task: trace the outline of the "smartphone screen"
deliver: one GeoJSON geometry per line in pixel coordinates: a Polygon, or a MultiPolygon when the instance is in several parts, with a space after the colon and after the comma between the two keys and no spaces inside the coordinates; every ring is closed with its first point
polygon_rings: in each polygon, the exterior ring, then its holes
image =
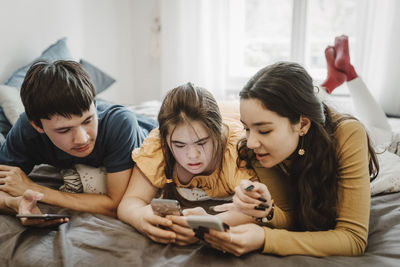
{"type": "Polygon", "coordinates": [[[17,214],[16,217],[19,218],[36,219],[41,219],[50,220],[62,218],[70,218],[70,215],[62,214],[17,214]]]}

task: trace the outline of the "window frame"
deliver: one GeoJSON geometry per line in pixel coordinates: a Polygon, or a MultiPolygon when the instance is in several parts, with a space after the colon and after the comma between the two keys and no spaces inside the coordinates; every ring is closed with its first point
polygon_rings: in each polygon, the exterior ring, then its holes
{"type": "MultiPolygon", "coordinates": [[[[238,53],[238,51],[243,51],[244,45],[243,39],[245,14],[241,11],[245,8],[245,0],[230,0],[228,4],[228,49],[226,80],[226,87],[225,98],[230,99],[237,98],[237,93],[254,73],[247,73],[243,69],[243,53],[238,53]]],[[[292,0],[292,12],[291,35],[289,56],[289,60],[297,62],[309,68],[309,50],[305,48],[308,43],[308,10],[309,0],[292,0]]],[[[362,70],[363,60],[358,57],[364,53],[364,49],[358,43],[360,38],[365,32],[365,28],[358,27],[356,40],[357,39],[356,48],[353,54],[356,55],[356,60],[353,59],[353,64],[357,62],[358,68],[362,70]]],[[[322,83],[325,78],[326,73],[326,69],[309,69],[310,73],[313,77],[316,84],[322,83]]],[[[367,16],[364,12],[357,11],[358,21],[365,21],[367,16]]],[[[357,0],[357,6],[365,10],[367,3],[364,1],[357,0]]],[[[335,94],[348,95],[347,90],[335,90],[335,94]]]]}

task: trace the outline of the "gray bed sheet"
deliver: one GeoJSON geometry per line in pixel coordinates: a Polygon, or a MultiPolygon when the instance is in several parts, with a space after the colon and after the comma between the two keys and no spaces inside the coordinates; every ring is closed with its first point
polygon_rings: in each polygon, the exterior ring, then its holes
{"type": "MultiPolygon", "coordinates": [[[[400,192],[372,197],[369,238],[366,253],[359,257],[350,257],[334,256],[321,258],[305,256],[292,256],[282,257],[255,252],[239,257],[217,251],[202,244],[198,244],[186,247],[180,247],[173,245],[163,245],[155,243],[139,233],[133,228],[114,218],[102,215],[81,213],[43,204],[39,205],[44,212],[66,213],[71,215],[70,222],[51,228],[23,227],[15,217],[6,215],[0,215],[0,266],[188,266],[192,267],[205,265],[214,266],[350,266],[400,266],[400,192]]],[[[34,179],[57,189],[61,182],[60,177],[54,179],[51,168],[45,167],[33,173],[34,179]]]]}

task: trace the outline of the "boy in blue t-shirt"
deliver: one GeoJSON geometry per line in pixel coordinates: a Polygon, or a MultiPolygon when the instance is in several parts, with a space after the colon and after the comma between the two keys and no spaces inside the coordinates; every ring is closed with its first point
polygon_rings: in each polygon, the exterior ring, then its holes
{"type": "MultiPolygon", "coordinates": [[[[53,63],[41,62],[34,63],[27,73],[21,88],[21,97],[25,110],[7,136],[6,142],[0,147],[0,211],[14,213],[40,213],[35,202],[39,200],[45,203],[78,211],[104,214],[116,217],[116,210],[128,183],[134,163],[131,158],[131,153],[134,148],[139,147],[146,136],[157,125],[152,121],[138,118],[130,111],[123,106],[106,103],[95,103],[95,88],[87,73],[83,69],[80,64],[72,61],[57,61],[53,63]],[[36,164],[50,164],[60,169],[71,168],[77,163],[97,167],[104,166],[107,172],[106,184],[107,188],[107,195],[95,194],[68,193],[55,190],[36,184],[27,176],[36,164]]],[[[60,219],[49,222],[21,219],[22,224],[36,224],[43,225],[64,222],[68,219],[60,219]]]]}

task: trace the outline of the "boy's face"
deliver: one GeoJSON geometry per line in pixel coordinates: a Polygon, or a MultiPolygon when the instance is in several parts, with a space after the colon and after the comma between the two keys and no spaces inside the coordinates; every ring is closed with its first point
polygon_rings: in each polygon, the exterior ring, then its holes
{"type": "Polygon", "coordinates": [[[86,157],[93,151],[97,135],[98,127],[98,122],[95,104],[93,102],[87,112],[83,112],[82,116],[75,115],[71,115],[71,118],[67,118],[60,115],[54,115],[49,118],[51,119],[41,119],[42,129],[31,122],[36,130],[41,133],[45,133],[56,147],[69,154],[76,157],[86,157]]]}

